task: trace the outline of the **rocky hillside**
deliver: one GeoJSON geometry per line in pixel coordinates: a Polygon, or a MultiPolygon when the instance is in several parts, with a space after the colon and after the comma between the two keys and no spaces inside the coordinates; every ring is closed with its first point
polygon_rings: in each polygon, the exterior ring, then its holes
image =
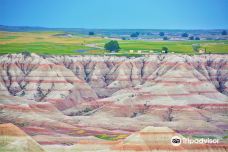
{"type": "Polygon", "coordinates": [[[129,58],[125,57],[105,56],[41,56],[34,54],[9,54],[0,56],[0,123],[12,123],[20,128],[35,139],[40,145],[57,144],[67,144],[73,145],[85,138],[94,141],[99,140],[94,136],[106,135],[111,138],[123,138],[134,132],[138,131],[148,126],[163,127],[168,127],[180,134],[207,136],[212,136],[223,140],[227,136],[228,124],[228,55],[202,55],[198,56],[178,55],[153,55],[145,57],[129,58]]]}
{"type": "Polygon", "coordinates": [[[39,56],[35,54],[30,55],[14,54],[0,56],[1,93],[15,96],[19,96],[28,99],[34,100],[39,102],[59,100],[68,98],[73,100],[73,102],[80,100],[91,100],[108,97],[121,90],[126,89],[133,89],[138,90],[143,88],[145,93],[147,88],[154,86],[154,88],[151,93],[156,94],[160,90],[165,93],[172,95],[171,92],[181,94],[188,93],[193,96],[197,94],[205,96],[211,95],[216,95],[227,98],[222,95],[228,95],[228,73],[227,69],[228,63],[228,55],[208,55],[196,56],[174,55],[154,55],[147,57],[134,58],[99,56],[39,56]],[[157,89],[160,85],[164,85],[162,89],[157,89]],[[73,96],[68,97],[73,93],[78,95],[73,96]]]}

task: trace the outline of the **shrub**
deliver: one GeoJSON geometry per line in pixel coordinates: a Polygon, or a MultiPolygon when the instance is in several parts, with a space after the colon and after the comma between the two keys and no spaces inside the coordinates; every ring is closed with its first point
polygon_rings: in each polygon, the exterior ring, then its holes
{"type": "Polygon", "coordinates": [[[122,40],[126,40],[126,37],[122,37],[122,40]]]}
{"type": "Polygon", "coordinates": [[[28,51],[23,51],[22,54],[23,55],[26,57],[31,57],[31,53],[28,51]]]}
{"type": "Polygon", "coordinates": [[[166,36],[162,38],[164,39],[162,40],[168,40],[168,37],[166,36]]]}
{"type": "Polygon", "coordinates": [[[194,36],[191,36],[190,35],[189,40],[194,40],[194,36]]]}
{"type": "Polygon", "coordinates": [[[168,48],[166,47],[162,47],[162,51],[164,51],[164,53],[168,53],[168,48]]]}
{"type": "Polygon", "coordinates": [[[164,32],[160,32],[159,35],[160,36],[164,36],[166,34],[164,32]]]}
{"type": "Polygon", "coordinates": [[[223,35],[227,35],[227,31],[225,30],[224,30],[220,33],[223,35]]]}
{"type": "Polygon", "coordinates": [[[139,32],[134,32],[136,33],[133,33],[129,36],[134,37],[138,37],[139,36],[139,32]]]}
{"type": "Polygon", "coordinates": [[[188,34],[186,32],[181,35],[183,37],[188,37],[188,34]]]}
{"type": "Polygon", "coordinates": [[[198,37],[196,37],[195,40],[200,40],[200,38],[198,37]]]}
{"type": "Polygon", "coordinates": [[[90,30],[89,35],[95,35],[95,33],[91,31],[90,30]]]}

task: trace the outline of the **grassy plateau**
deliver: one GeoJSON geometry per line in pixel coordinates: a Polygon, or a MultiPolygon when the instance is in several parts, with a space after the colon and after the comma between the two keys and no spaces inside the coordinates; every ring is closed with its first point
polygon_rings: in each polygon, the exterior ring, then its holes
{"type": "MultiPolygon", "coordinates": [[[[78,35],[76,34],[69,37],[65,36],[56,36],[63,34],[59,32],[10,32],[0,31],[0,54],[13,53],[18,53],[26,51],[32,52],[40,54],[46,54],[61,55],[65,54],[69,55],[92,54],[101,54],[109,53],[103,47],[106,42],[110,41],[110,39],[99,37],[94,36],[78,35]],[[84,51],[77,51],[82,50],[84,51]]],[[[195,53],[192,48],[192,44],[200,44],[202,48],[206,49],[208,53],[228,53],[228,40],[221,40],[199,41],[155,41],[133,40],[118,40],[121,49],[120,50],[118,55],[137,55],[137,51],[141,49],[144,53],[151,52],[161,52],[161,47],[167,47],[170,52],[188,54],[193,54],[195,53]],[[129,53],[130,50],[134,50],[134,52],[129,53]]]]}

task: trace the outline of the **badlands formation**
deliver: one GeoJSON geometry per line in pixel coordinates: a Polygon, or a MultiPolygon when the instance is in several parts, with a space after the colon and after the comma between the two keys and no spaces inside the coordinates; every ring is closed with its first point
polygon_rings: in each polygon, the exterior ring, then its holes
{"type": "Polygon", "coordinates": [[[0,151],[33,151],[45,151],[49,152],[68,151],[143,151],[219,151],[223,152],[228,150],[227,138],[228,134],[228,55],[200,55],[196,56],[180,55],[155,55],[133,58],[109,56],[41,56],[34,54],[8,54],[0,56],[0,151]],[[201,137],[211,137],[219,139],[219,144],[213,145],[203,144],[172,146],[170,142],[172,135],[186,136],[190,138],[201,137]]]}

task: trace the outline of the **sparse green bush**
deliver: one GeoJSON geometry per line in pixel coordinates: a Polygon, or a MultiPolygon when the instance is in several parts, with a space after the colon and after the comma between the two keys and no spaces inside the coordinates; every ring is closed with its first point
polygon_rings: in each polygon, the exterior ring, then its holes
{"type": "Polygon", "coordinates": [[[23,55],[26,57],[31,57],[31,52],[27,51],[23,51],[22,54],[23,55]]]}
{"type": "Polygon", "coordinates": [[[82,111],[85,113],[86,113],[92,110],[91,108],[85,107],[87,108],[82,111]]]}
{"type": "Polygon", "coordinates": [[[198,37],[196,37],[195,40],[200,40],[200,38],[198,37]]]}
{"type": "Polygon", "coordinates": [[[162,38],[164,39],[162,40],[168,40],[168,37],[166,36],[162,38]]]}
{"type": "Polygon", "coordinates": [[[133,33],[129,36],[132,37],[138,37],[139,36],[139,32],[134,32],[136,33],[133,33]]]}
{"type": "Polygon", "coordinates": [[[164,53],[168,53],[168,48],[166,47],[162,47],[162,51],[164,51],[164,53]]]}
{"type": "Polygon", "coordinates": [[[184,32],[186,33],[184,33],[180,36],[184,37],[188,37],[189,36],[188,33],[184,32]]]}
{"type": "Polygon", "coordinates": [[[191,36],[190,35],[189,40],[194,40],[194,36],[191,36]]]}
{"type": "Polygon", "coordinates": [[[160,36],[164,36],[166,34],[164,32],[160,32],[159,35],[160,36]]]}
{"type": "Polygon", "coordinates": [[[95,35],[95,33],[91,31],[90,30],[89,35],[95,35]]]}
{"type": "Polygon", "coordinates": [[[116,140],[115,137],[110,136],[105,134],[100,134],[102,135],[96,135],[95,137],[106,140],[112,140],[110,141],[116,140]]]}

